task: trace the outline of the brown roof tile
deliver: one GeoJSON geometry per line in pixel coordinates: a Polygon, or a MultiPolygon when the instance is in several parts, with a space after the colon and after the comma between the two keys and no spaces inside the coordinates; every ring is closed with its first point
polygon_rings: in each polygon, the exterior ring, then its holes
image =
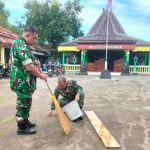
{"type": "Polygon", "coordinates": [[[109,23],[108,32],[109,30],[108,39],[108,43],[111,44],[130,44],[134,44],[138,46],[150,46],[150,42],[145,41],[137,38],[132,37],[128,35],[127,35],[122,26],[118,20],[117,18],[111,10],[109,13],[109,15],[107,10],[103,10],[103,12],[99,17],[88,33],[84,36],[77,39],[73,41],[70,41],[66,43],[61,44],[63,47],[63,45],[68,46],[74,46],[78,44],[83,44],[83,43],[87,44],[89,43],[96,44],[100,43],[101,44],[106,43],[106,37],[107,25],[107,21],[108,15],[109,17],[109,23]]]}
{"type": "Polygon", "coordinates": [[[109,18],[108,35],[108,42],[111,43],[135,43],[136,41],[136,40],[132,38],[127,35],[119,22],[116,17],[111,10],[109,13],[107,10],[104,10],[103,12],[92,27],[86,36],[81,37],[78,42],[80,43],[89,42],[89,43],[91,42],[102,43],[106,42],[107,30],[107,21],[109,18]]]}
{"type": "Polygon", "coordinates": [[[17,35],[11,31],[1,26],[0,27],[0,43],[5,44],[3,45],[7,44],[5,45],[11,45],[15,38],[19,36],[17,35]]]}

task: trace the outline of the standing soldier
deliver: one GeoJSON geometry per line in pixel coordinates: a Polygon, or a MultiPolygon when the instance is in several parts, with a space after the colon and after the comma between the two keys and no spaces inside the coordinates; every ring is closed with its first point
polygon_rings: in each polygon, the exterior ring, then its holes
{"type": "MultiPolygon", "coordinates": [[[[83,88],[79,85],[75,82],[77,81],[72,80],[66,81],[66,78],[61,76],[61,77],[58,78],[58,86],[55,88],[54,93],[55,96],[59,103],[61,107],[65,106],[65,105],[74,100],[78,100],[77,101],[79,105],[80,109],[82,109],[84,104],[84,97],[85,97],[84,95],[83,88]],[[61,97],[63,98],[58,99],[59,95],[63,96],[61,97]]],[[[52,112],[55,108],[53,103],[52,103],[50,111],[48,112],[48,116],[51,116],[52,112]]],[[[84,118],[82,117],[78,118],[81,120],[84,118]]]]}
{"type": "Polygon", "coordinates": [[[47,81],[47,76],[41,73],[36,69],[35,58],[33,54],[31,52],[30,46],[37,40],[38,36],[38,34],[34,27],[30,26],[27,26],[24,30],[22,35],[15,40],[12,47],[11,51],[11,55],[10,59],[11,63],[10,72],[11,70],[10,82],[10,86],[13,91],[16,92],[17,96],[16,109],[17,109],[16,118],[18,128],[17,133],[18,134],[32,134],[36,133],[36,130],[31,127],[35,127],[35,124],[30,122],[28,119],[32,102],[32,95],[34,91],[36,88],[36,77],[38,77],[46,81],[47,81]]]}

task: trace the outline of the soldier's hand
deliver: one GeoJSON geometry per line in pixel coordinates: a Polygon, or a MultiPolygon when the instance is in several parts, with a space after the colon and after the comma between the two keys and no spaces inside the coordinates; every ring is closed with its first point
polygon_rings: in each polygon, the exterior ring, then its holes
{"type": "Polygon", "coordinates": [[[47,114],[47,117],[51,117],[52,115],[52,110],[50,109],[47,114]]]}
{"type": "Polygon", "coordinates": [[[47,83],[47,75],[43,74],[41,75],[41,79],[45,80],[47,83]]]}
{"type": "Polygon", "coordinates": [[[77,94],[75,98],[76,101],[77,99],[77,102],[80,98],[81,97],[77,94]]]}

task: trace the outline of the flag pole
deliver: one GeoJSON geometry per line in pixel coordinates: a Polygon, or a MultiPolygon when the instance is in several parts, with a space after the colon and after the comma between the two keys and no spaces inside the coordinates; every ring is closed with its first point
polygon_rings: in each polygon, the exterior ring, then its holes
{"type": "Polygon", "coordinates": [[[108,69],[108,47],[109,33],[109,18],[110,12],[112,9],[112,0],[107,0],[106,11],[107,9],[107,17],[106,32],[106,44],[105,59],[105,67],[103,71],[101,72],[100,77],[102,79],[111,79],[111,74],[109,70],[108,69]]]}
{"type": "Polygon", "coordinates": [[[107,27],[106,32],[106,48],[105,61],[105,70],[109,69],[108,68],[108,45],[109,31],[109,10],[107,13],[107,24],[106,29],[107,27]]]}

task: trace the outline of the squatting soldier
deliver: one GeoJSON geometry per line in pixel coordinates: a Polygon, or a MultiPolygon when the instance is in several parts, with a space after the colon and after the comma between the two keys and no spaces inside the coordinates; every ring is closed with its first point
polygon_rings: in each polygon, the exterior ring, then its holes
{"type": "Polygon", "coordinates": [[[46,81],[47,81],[47,76],[39,72],[36,68],[36,63],[34,55],[31,52],[30,46],[37,40],[38,36],[38,34],[34,27],[30,26],[27,26],[24,30],[22,36],[18,37],[14,42],[11,51],[10,61],[11,63],[10,72],[11,70],[10,85],[11,89],[17,94],[17,98],[16,107],[17,111],[16,115],[16,119],[18,127],[17,134],[32,134],[36,133],[36,130],[31,127],[35,127],[35,124],[30,122],[28,119],[32,102],[32,95],[34,91],[36,88],[36,77],[38,77],[46,81]]]}
{"type": "MultiPolygon", "coordinates": [[[[55,88],[54,93],[55,96],[59,103],[61,107],[65,106],[65,105],[74,100],[77,100],[78,103],[80,108],[82,109],[84,104],[84,96],[85,98],[84,94],[83,89],[80,85],[78,85],[76,81],[72,80],[68,80],[67,82],[65,77],[59,77],[58,80],[58,86],[55,88]],[[63,97],[61,98],[59,98],[58,100],[59,95],[63,97]]],[[[49,117],[52,113],[52,110],[56,109],[55,108],[53,102],[51,105],[51,109],[48,113],[49,117]]],[[[84,118],[82,117],[78,118],[81,120],[84,118]]]]}

